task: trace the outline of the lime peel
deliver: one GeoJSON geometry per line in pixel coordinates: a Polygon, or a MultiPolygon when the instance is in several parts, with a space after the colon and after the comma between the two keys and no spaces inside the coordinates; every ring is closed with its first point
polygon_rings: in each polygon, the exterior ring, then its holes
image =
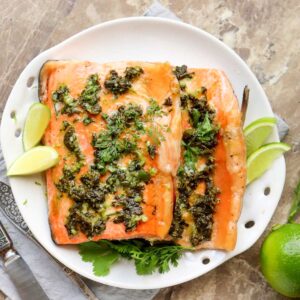
{"type": "Polygon", "coordinates": [[[260,260],[262,273],[270,285],[278,292],[288,297],[295,298],[300,298],[300,224],[285,224],[270,233],[264,241],[260,251],[260,260]]]}

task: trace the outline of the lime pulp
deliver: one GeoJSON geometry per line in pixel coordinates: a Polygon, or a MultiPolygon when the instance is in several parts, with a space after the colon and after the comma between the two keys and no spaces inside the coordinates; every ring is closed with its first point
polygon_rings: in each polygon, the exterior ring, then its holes
{"type": "Polygon", "coordinates": [[[248,125],[244,130],[244,134],[246,142],[247,153],[247,157],[249,156],[260,147],[262,146],[270,135],[273,129],[276,125],[276,119],[273,117],[265,117],[256,120],[248,125]]]}
{"type": "Polygon", "coordinates": [[[269,169],[272,164],[278,157],[291,148],[288,144],[279,142],[275,142],[273,143],[267,144],[263,146],[250,155],[247,160],[247,184],[248,184],[262,175],[266,171],[269,169]]]}

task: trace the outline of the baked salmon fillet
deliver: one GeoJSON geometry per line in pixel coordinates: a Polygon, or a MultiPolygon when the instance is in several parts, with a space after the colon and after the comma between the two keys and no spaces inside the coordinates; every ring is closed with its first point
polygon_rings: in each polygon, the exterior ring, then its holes
{"type": "Polygon", "coordinates": [[[173,67],[166,63],[124,62],[102,64],[74,61],[48,61],[42,68],[40,74],[40,101],[51,109],[51,120],[44,137],[44,143],[56,149],[60,157],[58,165],[48,171],[46,176],[50,225],[53,239],[57,244],[76,244],[91,240],[107,239],[114,240],[141,238],[151,240],[167,240],[187,247],[232,250],[236,245],[237,227],[246,181],[246,155],[239,107],[231,85],[224,73],[213,69],[189,69],[185,66],[173,67]]]}
{"type": "Polygon", "coordinates": [[[49,219],[53,240],[58,244],[78,244],[89,240],[142,238],[147,239],[164,239],[168,234],[172,219],[174,198],[173,177],[176,173],[180,160],[181,124],[181,114],[178,84],[172,72],[172,67],[167,63],[122,62],[99,65],[95,63],[74,61],[48,61],[41,67],[39,93],[40,101],[51,109],[51,120],[44,136],[44,144],[53,147],[59,154],[59,163],[46,174],[49,213],[49,219]]]}
{"type": "Polygon", "coordinates": [[[243,197],[246,185],[246,151],[242,129],[241,114],[231,85],[224,72],[213,69],[188,69],[184,66],[175,68],[181,90],[182,122],[183,136],[182,140],[181,161],[175,180],[176,202],[174,210],[174,216],[170,232],[175,242],[186,247],[220,249],[228,251],[234,249],[237,237],[237,222],[240,214],[243,197]]]}

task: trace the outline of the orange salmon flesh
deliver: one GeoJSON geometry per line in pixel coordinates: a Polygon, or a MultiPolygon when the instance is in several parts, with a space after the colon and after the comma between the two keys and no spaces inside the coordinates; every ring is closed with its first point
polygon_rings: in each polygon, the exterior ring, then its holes
{"type": "MultiPolygon", "coordinates": [[[[150,240],[170,240],[169,231],[172,223],[174,206],[176,199],[177,171],[183,159],[182,141],[183,131],[190,127],[187,114],[180,106],[180,85],[173,72],[173,67],[168,63],[128,62],[120,62],[101,64],[84,61],[48,61],[41,67],[39,82],[39,100],[51,109],[51,119],[43,140],[44,144],[52,147],[58,152],[60,159],[58,164],[46,172],[49,219],[53,240],[58,244],[76,244],[92,240],[96,241],[102,239],[117,240],[139,238],[150,240]],[[150,122],[148,126],[152,133],[158,130],[163,137],[157,146],[155,158],[151,157],[146,150],[149,142],[153,142],[153,136],[145,133],[137,144],[144,158],[146,170],[156,170],[150,180],[145,186],[143,192],[143,200],[141,204],[145,220],[139,222],[133,230],[127,231],[123,223],[116,223],[109,219],[103,232],[89,238],[82,231],[70,236],[65,226],[69,215],[69,211],[74,202],[66,193],[59,193],[56,184],[63,175],[64,164],[73,164],[77,161],[64,144],[64,132],[61,127],[66,121],[74,127],[80,149],[84,158],[84,163],[77,175],[76,180],[88,171],[94,162],[94,149],[92,145],[93,136],[105,130],[106,124],[101,115],[106,114],[111,117],[121,106],[131,104],[139,105],[145,113],[152,102],[148,100],[155,99],[158,105],[164,109],[164,113],[150,122]],[[98,95],[102,113],[92,116],[93,122],[87,126],[78,120],[86,116],[86,112],[79,112],[73,115],[57,114],[53,94],[62,84],[66,85],[74,99],[78,98],[85,87],[88,77],[97,73],[101,89],[98,95]],[[115,70],[121,75],[127,67],[141,66],[143,73],[132,82],[132,86],[128,92],[116,96],[106,90],[104,83],[111,70],[115,70]],[[170,104],[165,107],[165,100],[170,98],[170,104]]],[[[211,239],[200,244],[196,248],[204,248],[228,250],[234,249],[237,237],[237,222],[240,214],[246,179],[246,155],[239,106],[231,85],[225,74],[221,71],[213,69],[201,69],[189,68],[189,72],[193,72],[193,77],[185,81],[185,93],[194,93],[202,87],[206,87],[207,103],[215,112],[215,122],[219,127],[218,142],[214,151],[215,169],[213,175],[213,183],[220,191],[213,218],[211,239]]],[[[193,226],[193,218],[187,218],[182,238],[175,242],[181,245],[191,246],[189,239],[190,231],[193,226]]],[[[205,185],[200,183],[196,192],[202,194],[205,190],[205,185]]],[[[130,157],[123,157],[119,163],[126,165],[130,157]]],[[[107,197],[107,203],[112,200],[107,197]]]]}

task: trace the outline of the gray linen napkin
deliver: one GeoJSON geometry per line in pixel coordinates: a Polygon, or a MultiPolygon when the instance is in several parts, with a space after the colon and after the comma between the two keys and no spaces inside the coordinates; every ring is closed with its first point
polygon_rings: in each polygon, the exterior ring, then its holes
{"type": "MultiPolygon", "coordinates": [[[[115,288],[104,285],[100,285],[92,281],[86,280],[89,285],[93,288],[94,292],[98,295],[101,300],[122,300],[126,299],[135,300],[149,300],[153,298],[158,291],[159,290],[130,290],[115,288]]],[[[65,299],[66,295],[71,296],[72,284],[62,277],[64,284],[64,288],[59,292],[61,285],[59,285],[54,281],[49,281],[49,278],[45,277],[41,279],[41,284],[49,291],[57,290],[56,294],[49,295],[51,298],[56,300],[65,299]]],[[[155,1],[144,14],[144,16],[148,16],[173,19],[180,21],[180,20],[175,14],[165,7],[158,1],[155,1]]],[[[276,115],[279,134],[281,140],[288,134],[288,126],[283,119],[276,115]]],[[[1,149],[0,147],[0,181],[8,183],[6,175],[6,168],[1,149]]],[[[7,282],[7,278],[3,279],[4,274],[0,274],[0,287],[2,283],[7,282]]],[[[46,265],[48,269],[53,269],[53,263],[49,260],[46,265]]],[[[39,266],[39,264],[35,264],[33,269],[44,268],[45,270],[45,265],[39,266]]],[[[75,300],[85,299],[78,295],[71,298],[75,300]]],[[[11,231],[15,230],[11,224],[7,223],[6,225],[11,231]]],[[[28,253],[22,253],[26,260],[26,255],[32,256],[32,253],[29,253],[30,249],[29,249],[28,253]]],[[[36,253],[35,254],[38,258],[40,249],[34,249],[36,253]]],[[[7,290],[6,293],[11,295],[16,293],[7,290]]],[[[19,236],[22,239],[26,239],[26,237],[19,236]]],[[[20,240],[20,245],[22,244],[20,240]]],[[[1,212],[0,215],[2,217],[1,212]]]]}

